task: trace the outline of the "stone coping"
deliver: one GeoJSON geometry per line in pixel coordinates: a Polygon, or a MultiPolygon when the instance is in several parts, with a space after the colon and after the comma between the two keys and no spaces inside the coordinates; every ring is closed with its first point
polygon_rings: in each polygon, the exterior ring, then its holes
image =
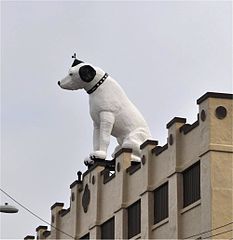
{"type": "Polygon", "coordinates": [[[140,149],[142,149],[146,147],[148,145],[158,145],[158,141],[156,140],[149,139],[147,140],[143,143],[140,145],[140,149]]]}
{"type": "Polygon", "coordinates": [[[168,149],[168,143],[167,143],[163,146],[156,146],[153,150],[152,148],[152,153],[155,153],[156,157],[157,156],[167,149],[168,149]]]}
{"type": "Polygon", "coordinates": [[[130,176],[131,175],[135,173],[135,172],[141,168],[141,162],[135,162],[131,161],[131,166],[129,166],[126,170],[127,174],[128,172],[130,176]]]}
{"type": "Polygon", "coordinates": [[[60,206],[58,207],[63,207],[64,205],[64,203],[57,202],[53,204],[50,209],[53,210],[55,207],[60,206]]]}
{"type": "Polygon", "coordinates": [[[178,123],[186,123],[186,118],[178,117],[174,117],[171,121],[167,123],[166,127],[167,129],[170,128],[173,124],[178,123]]]}
{"type": "Polygon", "coordinates": [[[119,157],[122,153],[132,153],[132,149],[128,148],[122,148],[117,152],[115,154],[115,158],[119,157]]]}
{"type": "Polygon", "coordinates": [[[208,92],[206,93],[197,100],[197,104],[199,104],[206,100],[206,99],[211,98],[229,99],[233,99],[233,94],[225,93],[212,92],[208,92]]]}
{"type": "Polygon", "coordinates": [[[185,134],[189,133],[189,132],[198,126],[199,126],[199,120],[196,121],[192,124],[185,124],[180,128],[180,132],[183,132],[185,134]]]}
{"type": "Polygon", "coordinates": [[[47,226],[39,226],[36,228],[36,232],[38,232],[40,230],[47,230],[47,226]]]}

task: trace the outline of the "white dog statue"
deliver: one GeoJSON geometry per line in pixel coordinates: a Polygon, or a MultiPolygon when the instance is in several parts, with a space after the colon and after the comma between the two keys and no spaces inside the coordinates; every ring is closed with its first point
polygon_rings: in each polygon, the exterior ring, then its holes
{"type": "Polygon", "coordinates": [[[66,77],[58,83],[61,88],[70,90],[85,89],[89,96],[89,100],[90,114],[93,121],[94,128],[93,137],[93,151],[85,161],[85,164],[89,165],[93,164],[95,159],[106,159],[107,151],[110,141],[110,135],[116,137],[118,144],[119,144],[112,155],[114,157],[115,153],[122,148],[132,148],[132,161],[141,161],[140,152],[140,146],[143,142],[152,137],[146,122],[141,114],[128,98],[123,90],[115,80],[101,69],[93,66],[91,64],[85,63],[77,59],[75,59],[66,77]]]}

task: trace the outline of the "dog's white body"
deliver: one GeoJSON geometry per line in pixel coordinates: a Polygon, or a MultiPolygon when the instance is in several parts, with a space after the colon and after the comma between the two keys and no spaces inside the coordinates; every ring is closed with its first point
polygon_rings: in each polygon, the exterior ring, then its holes
{"type": "MultiPolygon", "coordinates": [[[[118,144],[113,154],[117,152],[121,148],[131,148],[133,151],[132,156],[132,160],[136,161],[140,161],[140,146],[143,142],[152,137],[146,122],[141,114],[128,98],[123,90],[119,85],[112,77],[108,76],[107,78],[93,93],[89,94],[89,100],[90,114],[94,124],[93,145],[94,150],[90,155],[89,160],[96,158],[105,159],[107,155],[107,151],[110,141],[110,135],[116,137],[118,144]]],[[[89,64],[96,72],[94,79],[87,83],[82,80],[79,75],[79,71],[82,66],[87,66],[87,64],[82,63],[75,66],[70,69],[71,76],[69,75],[58,84],[63,88],[73,90],[83,88],[87,91],[89,90],[98,83],[105,73],[102,69],[94,67],[89,64]]]]}

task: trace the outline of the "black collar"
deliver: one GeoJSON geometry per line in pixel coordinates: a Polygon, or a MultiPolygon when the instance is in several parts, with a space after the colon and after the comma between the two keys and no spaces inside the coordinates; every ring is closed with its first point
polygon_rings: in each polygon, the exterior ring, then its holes
{"type": "Polygon", "coordinates": [[[105,74],[93,87],[89,90],[86,92],[89,94],[93,93],[106,79],[108,76],[108,75],[106,72],[105,74]]]}

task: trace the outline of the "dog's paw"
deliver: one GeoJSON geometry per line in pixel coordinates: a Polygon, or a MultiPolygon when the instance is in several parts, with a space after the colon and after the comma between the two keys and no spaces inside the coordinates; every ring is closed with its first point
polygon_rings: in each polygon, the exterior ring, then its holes
{"type": "Polygon", "coordinates": [[[86,157],[84,160],[84,164],[87,166],[90,166],[94,164],[94,159],[93,161],[90,157],[86,157]]]}
{"type": "Polygon", "coordinates": [[[90,157],[92,160],[97,159],[104,159],[102,160],[106,159],[107,155],[107,153],[103,151],[95,151],[91,153],[90,156],[90,157]]]}

